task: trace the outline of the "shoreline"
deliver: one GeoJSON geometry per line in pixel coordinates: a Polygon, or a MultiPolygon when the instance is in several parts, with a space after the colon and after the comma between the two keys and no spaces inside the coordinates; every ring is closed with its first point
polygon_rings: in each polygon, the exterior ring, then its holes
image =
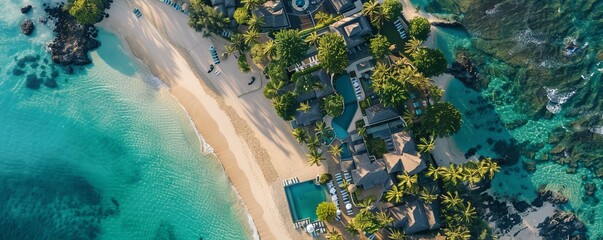
{"type": "Polygon", "coordinates": [[[320,167],[309,167],[306,162],[306,150],[293,139],[288,123],[277,117],[270,102],[264,98],[261,91],[253,91],[240,95],[236,93],[237,80],[246,78],[239,71],[234,58],[227,59],[215,67],[223,71],[220,76],[207,75],[200,69],[205,69],[209,64],[209,52],[203,49],[215,44],[220,51],[219,43],[213,42],[188,27],[185,15],[176,11],[160,1],[129,0],[131,1],[115,2],[109,12],[111,16],[98,25],[108,31],[114,33],[149,70],[151,74],[159,79],[169,88],[169,92],[185,110],[201,138],[214,149],[214,153],[236,191],[253,222],[258,236],[263,239],[299,239],[308,237],[293,229],[282,185],[281,180],[296,176],[302,179],[310,179],[324,171],[327,163],[320,167]],[[129,10],[137,7],[143,12],[143,16],[137,20],[129,10]]]}

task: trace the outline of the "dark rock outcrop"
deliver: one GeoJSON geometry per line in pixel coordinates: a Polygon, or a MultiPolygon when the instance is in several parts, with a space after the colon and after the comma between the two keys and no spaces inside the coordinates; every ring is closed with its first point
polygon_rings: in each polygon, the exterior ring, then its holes
{"type": "Polygon", "coordinates": [[[34,26],[33,22],[29,19],[28,19],[21,23],[20,27],[23,34],[28,35],[30,35],[33,31],[35,27],[34,26]]]}
{"type": "Polygon", "coordinates": [[[558,239],[586,239],[586,228],[583,222],[578,219],[575,214],[570,212],[556,211],[554,215],[545,219],[542,223],[538,225],[539,231],[539,235],[543,237],[543,239],[547,240],[558,239]]]}
{"type": "Polygon", "coordinates": [[[22,14],[26,14],[28,13],[32,10],[32,6],[30,5],[28,5],[24,7],[20,9],[20,10],[22,14]]]}
{"type": "Polygon", "coordinates": [[[51,57],[54,63],[65,65],[83,65],[90,64],[91,61],[88,57],[88,52],[99,47],[100,42],[93,38],[91,35],[97,31],[93,25],[83,25],[79,23],[72,16],[62,9],[62,5],[58,5],[55,7],[45,9],[49,16],[49,18],[55,20],[55,29],[56,37],[49,45],[51,57]]]}
{"type": "Polygon", "coordinates": [[[461,52],[456,55],[456,60],[452,65],[447,71],[447,72],[463,82],[467,86],[479,90],[478,83],[481,83],[482,77],[478,72],[477,65],[471,61],[467,55],[461,52]]]}
{"type": "Polygon", "coordinates": [[[541,186],[537,191],[538,196],[537,197],[532,203],[532,205],[537,207],[542,206],[543,201],[544,202],[548,202],[556,205],[558,204],[562,204],[567,203],[568,199],[568,198],[559,193],[550,190],[546,190],[544,186],[541,186]]]}

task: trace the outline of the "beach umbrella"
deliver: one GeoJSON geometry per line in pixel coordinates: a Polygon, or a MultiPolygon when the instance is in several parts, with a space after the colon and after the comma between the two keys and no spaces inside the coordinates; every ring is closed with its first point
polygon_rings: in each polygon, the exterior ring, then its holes
{"type": "Polygon", "coordinates": [[[334,202],[338,200],[338,199],[337,195],[332,195],[332,201],[334,201],[334,202]]]}
{"type": "Polygon", "coordinates": [[[338,216],[341,215],[341,210],[338,209],[336,212],[338,216]]]}
{"type": "Polygon", "coordinates": [[[313,231],[315,230],[313,224],[308,224],[306,227],[306,231],[309,233],[315,232],[313,231]]]}
{"type": "Polygon", "coordinates": [[[351,203],[347,203],[346,205],[346,209],[349,210],[353,209],[352,208],[352,204],[351,203]]]}
{"type": "Polygon", "coordinates": [[[337,192],[335,188],[331,188],[330,191],[331,194],[336,194],[336,192],[337,192]]]}
{"type": "Polygon", "coordinates": [[[357,189],[356,185],[354,184],[350,184],[347,189],[349,193],[354,193],[357,189]]]}

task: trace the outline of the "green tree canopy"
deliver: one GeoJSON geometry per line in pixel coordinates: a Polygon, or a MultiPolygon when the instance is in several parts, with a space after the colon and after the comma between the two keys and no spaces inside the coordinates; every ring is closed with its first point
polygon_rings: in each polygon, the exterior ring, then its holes
{"type": "Polygon", "coordinates": [[[333,33],[326,33],[321,37],[319,41],[318,52],[318,59],[324,69],[329,73],[340,73],[344,71],[347,66],[347,49],[344,38],[341,35],[333,33]]]}
{"type": "Polygon", "coordinates": [[[441,74],[445,72],[448,64],[441,50],[437,49],[425,48],[421,48],[411,54],[413,62],[417,69],[427,77],[436,76],[441,74]]]}
{"type": "Polygon", "coordinates": [[[308,46],[300,34],[298,30],[289,29],[287,30],[281,30],[275,34],[276,51],[279,61],[286,67],[299,62],[305,57],[308,46]]]}
{"type": "Polygon", "coordinates": [[[388,14],[389,15],[389,19],[393,19],[399,16],[401,13],[403,9],[403,5],[402,5],[401,1],[397,0],[384,0],[381,6],[384,12],[388,14]]]}
{"type": "Polygon", "coordinates": [[[344,97],[338,94],[332,94],[324,98],[323,108],[328,115],[335,117],[339,116],[343,113],[344,107],[344,97]]]}
{"type": "Polygon", "coordinates": [[[430,31],[431,26],[428,20],[422,17],[417,17],[409,21],[409,34],[410,36],[420,40],[424,41],[429,37],[430,31]]]}
{"type": "Polygon", "coordinates": [[[333,202],[323,202],[318,205],[316,212],[317,216],[320,221],[332,221],[335,219],[336,215],[337,208],[333,202]]]}
{"type": "Polygon", "coordinates": [[[295,81],[295,90],[297,94],[301,94],[310,92],[321,87],[322,87],[320,82],[319,82],[317,78],[310,74],[306,74],[304,75],[296,78],[295,81]]]}
{"type": "Polygon", "coordinates": [[[369,233],[374,233],[379,230],[382,226],[379,223],[377,219],[375,214],[370,211],[360,211],[356,217],[354,217],[354,224],[363,231],[369,233]]]}
{"type": "Polygon", "coordinates": [[[376,58],[381,58],[385,57],[388,53],[389,52],[389,48],[392,44],[390,43],[386,37],[378,33],[375,37],[370,40],[370,50],[372,55],[376,58]]]}
{"type": "Polygon", "coordinates": [[[69,12],[72,16],[76,18],[77,21],[83,24],[93,24],[99,21],[100,17],[104,10],[104,5],[102,0],[74,0],[70,7],[69,12]]]}
{"type": "Polygon", "coordinates": [[[233,16],[235,20],[238,24],[247,24],[248,19],[249,21],[250,14],[249,16],[249,11],[244,8],[240,7],[236,9],[233,16]]]}
{"type": "Polygon", "coordinates": [[[396,79],[394,74],[392,73],[393,69],[386,65],[382,63],[378,62],[371,77],[373,90],[378,94],[381,105],[382,104],[385,106],[396,106],[403,103],[406,99],[405,94],[406,90],[406,86],[403,82],[396,79]]]}
{"type": "Polygon", "coordinates": [[[224,16],[212,7],[207,5],[203,3],[203,0],[191,0],[190,10],[189,17],[189,26],[190,26],[197,31],[201,31],[205,29],[211,32],[216,32],[226,27],[230,20],[229,18],[224,16]]]}
{"type": "Polygon", "coordinates": [[[295,95],[293,92],[288,92],[280,96],[276,96],[273,100],[273,104],[275,108],[277,115],[287,121],[293,120],[294,115],[297,108],[298,108],[298,104],[296,100],[295,95]]]}
{"type": "Polygon", "coordinates": [[[241,72],[246,73],[250,71],[251,69],[248,63],[245,55],[241,55],[238,59],[238,66],[241,72]]]}
{"type": "Polygon", "coordinates": [[[439,102],[432,105],[427,108],[426,113],[424,120],[422,124],[423,128],[428,131],[439,137],[447,137],[457,132],[461,128],[462,120],[461,113],[453,105],[448,102],[439,102]]]}
{"type": "Polygon", "coordinates": [[[270,77],[271,81],[274,81],[286,83],[288,79],[288,75],[285,69],[286,67],[282,64],[279,62],[274,62],[275,61],[272,62],[266,66],[266,71],[268,76],[270,77]]]}

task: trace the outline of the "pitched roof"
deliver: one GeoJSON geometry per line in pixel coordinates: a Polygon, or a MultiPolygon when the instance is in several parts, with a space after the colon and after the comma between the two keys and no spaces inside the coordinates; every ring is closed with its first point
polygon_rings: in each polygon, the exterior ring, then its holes
{"type": "Polygon", "coordinates": [[[268,28],[272,28],[277,29],[289,27],[290,23],[287,15],[284,10],[282,1],[268,1],[263,4],[263,6],[255,11],[256,14],[263,17],[264,21],[263,27],[268,28]]]}
{"type": "Polygon", "coordinates": [[[323,116],[320,109],[318,101],[310,101],[309,104],[311,108],[310,111],[306,112],[299,111],[299,110],[295,112],[295,116],[293,121],[295,126],[293,127],[308,126],[309,126],[322,119],[324,117],[323,116]]]}
{"type": "Polygon", "coordinates": [[[356,186],[361,186],[366,189],[366,188],[370,188],[374,186],[380,185],[389,179],[389,175],[385,172],[385,164],[380,161],[376,161],[372,162],[364,162],[357,164],[357,168],[351,171],[352,178],[356,186]]]}
{"type": "Polygon", "coordinates": [[[420,156],[415,147],[414,141],[408,133],[404,132],[400,132],[398,133],[392,134],[392,141],[396,150],[391,153],[383,154],[388,173],[399,172],[403,170],[411,175],[417,174],[421,171],[426,168],[426,164],[420,156]]]}
{"type": "Polygon", "coordinates": [[[351,171],[355,168],[354,161],[350,160],[343,160],[339,163],[341,171],[351,171]]]}
{"type": "Polygon", "coordinates": [[[340,34],[344,39],[348,48],[355,47],[365,42],[363,36],[367,35],[371,33],[371,27],[367,18],[360,13],[357,13],[336,22],[329,26],[329,29],[333,32],[340,34]]]}
{"type": "Polygon", "coordinates": [[[337,12],[341,14],[342,13],[347,11],[353,8],[354,6],[353,0],[330,0],[331,3],[337,12]]]}
{"type": "Polygon", "coordinates": [[[413,198],[404,205],[389,208],[390,214],[394,220],[394,226],[403,228],[404,231],[407,235],[426,230],[432,230],[441,227],[439,212],[439,208],[433,206],[436,202],[428,204],[418,198],[413,198]]]}
{"type": "Polygon", "coordinates": [[[365,111],[367,119],[369,125],[378,123],[392,119],[400,116],[396,110],[392,107],[391,106],[387,107],[385,107],[381,104],[377,104],[372,106],[365,109],[365,111]]]}

